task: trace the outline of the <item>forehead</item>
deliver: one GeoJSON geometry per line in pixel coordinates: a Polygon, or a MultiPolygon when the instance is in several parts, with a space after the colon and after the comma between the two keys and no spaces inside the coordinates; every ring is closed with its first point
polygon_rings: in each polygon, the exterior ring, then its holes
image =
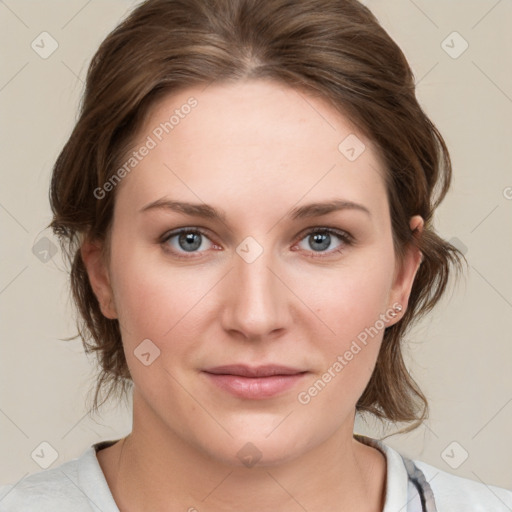
{"type": "Polygon", "coordinates": [[[276,82],[258,80],[253,81],[195,86],[169,95],[159,100],[149,111],[144,124],[137,135],[132,151],[146,145],[151,147],[124,180],[122,195],[130,196],[131,203],[140,207],[165,195],[191,200],[221,203],[228,195],[232,203],[237,197],[248,206],[256,207],[263,199],[273,204],[283,202],[289,207],[303,199],[311,201],[337,196],[356,201],[376,204],[385,200],[384,171],[378,152],[372,141],[360,134],[348,119],[337,112],[324,100],[276,82]]]}

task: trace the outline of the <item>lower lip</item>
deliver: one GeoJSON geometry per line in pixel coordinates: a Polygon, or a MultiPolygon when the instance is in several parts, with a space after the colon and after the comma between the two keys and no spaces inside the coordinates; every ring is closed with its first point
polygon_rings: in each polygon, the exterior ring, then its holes
{"type": "Polygon", "coordinates": [[[266,377],[251,378],[241,376],[222,374],[214,374],[203,372],[215,385],[237,397],[247,399],[266,399],[277,395],[294,387],[297,383],[303,379],[307,372],[290,375],[277,375],[266,377]]]}

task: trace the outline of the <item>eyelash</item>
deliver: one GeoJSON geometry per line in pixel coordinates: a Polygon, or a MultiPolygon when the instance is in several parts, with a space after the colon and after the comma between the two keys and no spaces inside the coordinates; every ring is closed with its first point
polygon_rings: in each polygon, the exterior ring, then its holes
{"type": "MultiPolygon", "coordinates": [[[[308,230],[297,239],[296,243],[301,241],[309,236],[319,233],[324,234],[334,235],[340,239],[343,242],[341,246],[330,251],[320,252],[311,251],[310,258],[324,258],[344,251],[346,247],[354,244],[354,238],[347,232],[335,228],[325,227],[316,227],[308,230]]],[[[203,236],[207,238],[213,243],[206,232],[200,228],[180,228],[180,229],[164,234],[160,242],[166,252],[170,253],[175,257],[182,259],[190,259],[200,257],[200,252],[198,256],[192,256],[192,254],[198,254],[191,252],[191,256],[184,256],[180,253],[170,248],[167,242],[171,239],[185,233],[201,234],[203,236]]]]}

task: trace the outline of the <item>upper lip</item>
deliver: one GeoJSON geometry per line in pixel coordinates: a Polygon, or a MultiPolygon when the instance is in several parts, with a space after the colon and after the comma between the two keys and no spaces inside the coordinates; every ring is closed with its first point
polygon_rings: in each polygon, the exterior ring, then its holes
{"type": "Polygon", "coordinates": [[[287,367],[279,365],[265,365],[254,367],[241,364],[231,365],[219,366],[206,369],[205,372],[213,374],[226,374],[247,377],[265,377],[279,375],[291,375],[303,373],[306,371],[297,368],[287,367]]]}

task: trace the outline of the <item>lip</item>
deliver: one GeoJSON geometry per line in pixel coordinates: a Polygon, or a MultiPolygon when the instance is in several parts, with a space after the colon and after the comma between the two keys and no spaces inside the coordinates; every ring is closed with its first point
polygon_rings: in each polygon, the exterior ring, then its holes
{"type": "Polygon", "coordinates": [[[214,384],[221,389],[239,398],[258,400],[269,398],[279,395],[292,388],[300,382],[308,372],[300,369],[276,365],[268,365],[256,367],[251,367],[244,365],[230,365],[211,368],[202,371],[212,384],[214,384]]]}

